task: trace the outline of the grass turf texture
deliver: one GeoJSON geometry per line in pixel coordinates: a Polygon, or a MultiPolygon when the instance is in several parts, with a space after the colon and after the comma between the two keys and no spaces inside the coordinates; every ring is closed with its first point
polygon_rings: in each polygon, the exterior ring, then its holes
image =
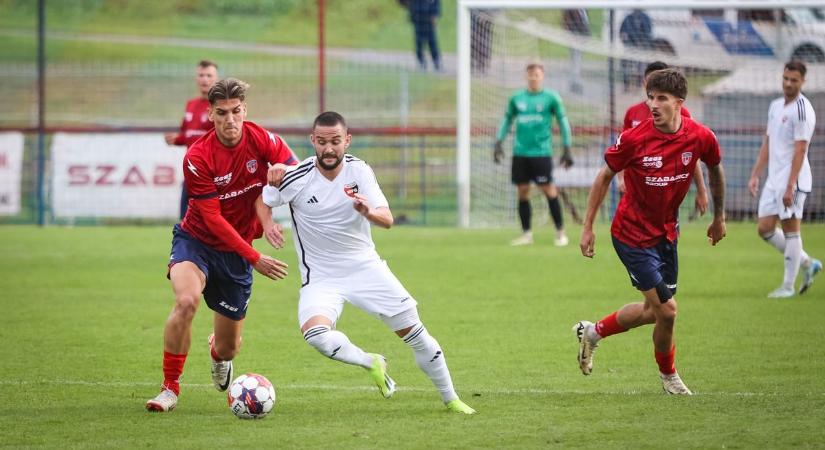
{"type": "MultiPolygon", "coordinates": [[[[696,397],[672,398],[661,393],[648,327],[607,339],[597,352],[593,376],[582,377],[575,362],[576,344],[569,327],[579,319],[595,320],[637,297],[610,245],[606,226],[598,229],[595,260],[582,258],[576,246],[554,249],[550,228],[536,229],[537,245],[515,248],[506,245],[517,230],[472,230],[405,228],[374,232],[379,251],[416,299],[428,329],[443,345],[458,392],[480,414],[466,418],[446,412],[430,382],[416,367],[410,350],[378,321],[348,305],[338,327],[366,350],[385,354],[400,390],[392,400],[382,400],[363,370],[327,360],[303,342],[295,320],[299,275],[291,240],[278,255],[290,263],[291,276],[286,281],[272,282],[257,275],[242,350],[236,361],[236,374],[252,371],[266,375],[275,384],[279,400],[273,413],[262,421],[239,421],[228,411],[224,395],[211,388],[206,341],[213,313],[202,305],[196,318],[179,408],[171,414],[149,414],[142,405],[158,391],[163,327],[173,299],[164,275],[171,234],[169,227],[3,227],[0,236],[0,301],[6,318],[0,330],[4,358],[0,370],[0,443],[10,447],[157,447],[188,448],[257,446],[363,448],[534,448],[551,446],[629,448],[691,447],[695,448],[812,447],[822,446],[825,399],[823,328],[817,323],[825,312],[825,279],[819,279],[806,296],[777,302],[764,296],[781,282],[782,258],[756,236],[754,224],[729,224],[727,239],[714,249],[705,242],[703,224],[684,226],[681,243],[677,366],[696,397]]],[[[804,225],[805,248],[813,255],[825,256],[825,229],[820,225],[804,225]]]]}

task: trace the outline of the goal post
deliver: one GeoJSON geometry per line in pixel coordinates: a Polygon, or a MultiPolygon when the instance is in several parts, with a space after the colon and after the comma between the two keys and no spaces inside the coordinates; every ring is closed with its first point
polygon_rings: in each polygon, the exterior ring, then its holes
{"type": "MultiPolygon", "coordinates": [[[[810,76],[821,72],[818,44],[825,52],[825,14],[819,19],[823,25],[803,23],[803,15],[823,13],[822,1],[796,0],[770,3],[763,0],[675,0],[668,2],[645,0],[457,0],[457,46],[456,165],[458,220],[459,227],[496,226],[515,223],[515,192],[509,181],[509,161],[495,167],[492,162],[492,146],[509,94],[524,86],[523,71],[528,62],[550,63],[545,84],[562,82],[555,75],[563,72],[565,86],[551,85],[564,99],[574,136],[575,171],[554,170],[559,185],[571,182],[579,193],[574,201],[581,213],[593,171],[602,164],[601,153],[614,139],[626,107],[642,100],[638,73],[647,63],[658,60],[691,72],[688,106],[698,119],[715,130],[718,126],[729,131],[728,144],[762,136],[768,107],[761,98],[741,105],[720,95],[742,67],[761,64],[764,79],[758,82],[779,97],[782,62],[801,55],[813,63],[806,86],[812,84],[810,76]],[[649,46],[631,46],[618,37],[621,19],[637,8],[653,15],[653,29],[666,37],[649,46]],[[559,25],[558,15],[567,10],[583,9],[591,13],[592,37],[578,38],[559,25]],[[493,30],[484,37],[493,49],[486,49],[490,67],[478,62],[479,35],[477,16],[492,11],[493,30]],[[724,26],[752,40],[730,45],[724,26]],[[727,119],[724,114],[740,110],[750,121],[727,119]],[[756,21],[766,12],[780,18],[768,25],[756,21]],[[575,90],[577,81],[583,81],[589,96],[583,96],[575,90]],[[678,22],[687,10],[686,24],[678,22]],[[715,15],[708,20],[704,14],[715,15]]],[[[745,190],[729,189],[735,204],[746,217],[756,205],[748,202],[745,190]]],[[[742,171],[753,162],[748,154],[737,160],[732,182],[741,184],[742,171]]],[[[825,217],[825,193],[812,194],[813,203],[820,202],[825,217]]],[[[559,156],[560,141],[556,137],[554,156],[559,156]]],[[[825,98],[825,79],[821,87],[825,98]]],[[[820,103],[812,99],[815,109],[820,103]]]]}

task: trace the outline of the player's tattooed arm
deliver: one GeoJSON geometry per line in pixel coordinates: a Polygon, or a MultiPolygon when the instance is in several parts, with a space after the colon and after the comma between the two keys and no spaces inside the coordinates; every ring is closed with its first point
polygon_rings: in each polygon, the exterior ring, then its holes
{"type": "Polygon", "coordinates": [[[720,217],[724,219],[725,182],[725,177],[723,168],[721,163],[715,166],[708,167],[708,171],[709,181],[714,210],[714,217],[720,217]]]}

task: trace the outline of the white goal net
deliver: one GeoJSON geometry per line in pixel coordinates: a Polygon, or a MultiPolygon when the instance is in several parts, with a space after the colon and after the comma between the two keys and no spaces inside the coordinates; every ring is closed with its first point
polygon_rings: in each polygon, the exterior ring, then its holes
{"type": "MultiPolygon", "coordinates": [[[[517,221],[515,189],[510,180],[513,128],[504,144],[506,158],[500,165],[493,162],[493,146],[511,94],[526,88],[525,69],[529,63],[541,63],[545,69],[544,87],[561,95],[572,131],[572,146],[575,165],[567,171],[557,165],[562,149],[558,123],[553,122],[554,179],[563,192],[566,221],[577,220],[584,212],[589,187],[603,163],[602,154],[622,129],[626,109],[644,100],[643,73],[648,64],[658,60],[681,70],[688,77],[688,97],[685,104],[692,116],[715,131],[721,144],[728,181],[726,204],[730,218],[753,218],[758,202],[747,193],[747,181],[765,131],[769,101],[782,95],[781,84],[783,64],[792,59],[804,60],[808,69],[804,91],[825,124],[825,9],[813,2],[784,2],[780,9],[755,8],[756,1],[672,2],[664,9],[660,2],[594,1],[568,2],[459,0],[458,148],[459,218],[463,227],[514,225],[517,221]]],[[[809,155],[815,181],[825,179],[825,133],[818,131],[812,140],[809,155]]],[[[817,182],[806,204],[806,219],[825,220],[825,189],[817,182]]],[[[547,203],[534,187],[532,200],[535,226],[547,220],[547,203]]],[[[692,189],[682,209],[682,221],[695,218],[692,189]]],[[[620,195],[614,188],[606,202],[601,216],[608,218],[620,195]]]]}

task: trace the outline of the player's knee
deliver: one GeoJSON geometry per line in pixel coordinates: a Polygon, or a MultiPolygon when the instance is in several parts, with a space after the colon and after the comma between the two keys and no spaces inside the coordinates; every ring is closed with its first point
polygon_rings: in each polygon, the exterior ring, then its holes
{"type": "Polygon", "coordinates": [[[326,357],[332,357],[336,352],[336,350],[332,337],[333,332],[328,325],[317,325],[306,330],[303,335],[306,342],[326,357]]]}
{"type": "Polygon", "coordinates": [[[175,313],[189,319],[193,318],[200,303],[200,297],[201,296],[187,293],[184,293],[176,295],[175,313]]]}
{"type": "Polygon", "coordinates": [[[671,300],[661,305],[658,309],[656,316],[656,320],[661,324],[672,327],[675,323],[677,315],[677,306],[675,300],[671,299],[671,300]]]}
{"type": "Polygon", "coordinates": [[[759,225],[757,229],[757,232],[760,237],[765,240],[770,240],[768,239],[772,238],[776,231],[775,227],[771,226],[771,227],[759,225]]]}

